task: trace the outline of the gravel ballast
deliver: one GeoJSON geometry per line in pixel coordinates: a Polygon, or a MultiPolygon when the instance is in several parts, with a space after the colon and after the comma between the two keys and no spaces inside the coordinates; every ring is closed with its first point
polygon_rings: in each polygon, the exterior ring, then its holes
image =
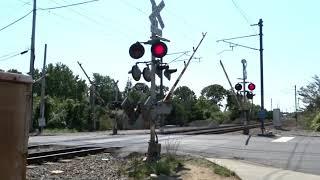
{"type": "Polygon", "coordinates": [[[126,163],[126,160],[120,157],[117,157],[111,154],[107,153],[92,155],[84,157],[80,157],[72,159],[57,161],[59,162],[50,162],[39,165],[31,165],[27,166],[27,180],[37,180],[41,179],[46,180],[48,179],[53,180],[58,180],[73,179],[80,180],[84,179],[89,180],[96,180],[100,179],[111,180],[124,180],[129,178],[122,177],[121,172],[122,167],[124,167],[126,163]]]}

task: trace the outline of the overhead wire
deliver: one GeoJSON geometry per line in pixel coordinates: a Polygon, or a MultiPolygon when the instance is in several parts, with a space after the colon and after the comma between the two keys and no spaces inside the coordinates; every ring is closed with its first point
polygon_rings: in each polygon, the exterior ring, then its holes
{"type": "Polygon", "coordinates": [[[5,26],[0,29],[0,32],[8,28],[13,25],[22,20],[32,13],[34,11],[32,10],[30,11],[26,14],[18,19],[12,22],[5,26]]]}
{"type": "Polygon", "coordinates": [[[239,6],[235,1],[236,0],[231,0],[234,6],[245,20],[251,28],[254,33],[255,31],[256,30],[252,27],[250,22],[246,14],[239,6]]]}
{"type": "Polygon", "coordinates": [[[30,4],[32,3],[21,0],[17,0],[23,3],[25,4],[22,6],[27,5],[32,5],[30,4]]]}
{"type": "MultiPolygon", "coordinates": [[[[104,24],[92,17],[86,14],[81,12],[81,11],[70,8],[69,10],[78,15],[86,19],[90,22],[96,25],[96,26],[103,27],[103,28],[99,29],[105,33],[103,34],[110,36],[109,32],[108,32],[104,30],[105,28],[105,24],[104,24]]],[[[113,28],[117,31],[114,31],[120,33],[128,38],[129,36],[125,33],[119,29],[117,28],[113,28]]],[[[58,5],[60,5],[59,3],[53,0],[49,0],[51,1],[58,5]]],[[[64,0],[63,0],[61,1],[68,2],[64,0]]],[[[57,7],[61,7],[63,6],[59,6],[57,7]]],[[[125,39],[124,37],[121,38],[125,39]]],[[[95,0],[97,1],[99,0],[95,0]]],[[[51,8],[50,10],[52,10],[51,8]]]]}
{"type": "Polygon", "coordinates": [[[46,8],[39,8],[36,10],[51,10],[64,8],[69,7],[76,6],[89,3],[96,2],[100,0],[91,0],[89,1],[85,1],[77,3],[70,4],[66,5],[59,6],[46,8]]]}
{"type": "Polygon", "coordinates": [[[137,10],[138,11],[144,14],[144,15],[148,15],[148,13],[144,11],[130,3],[125,0],[121,0],[120,2],[122,2],[126,5],[137,10]]]}

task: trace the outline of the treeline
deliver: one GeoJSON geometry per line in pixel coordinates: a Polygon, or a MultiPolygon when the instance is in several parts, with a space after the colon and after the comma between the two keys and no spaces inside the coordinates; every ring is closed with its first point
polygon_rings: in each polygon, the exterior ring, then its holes
{"type": "Polygon", "coordinates": [[[298,121],[299,124],[306,128],[308,128],[316,131],[320,131],[320,80],[319,76],[315,75],[312,82],[305,86],[300,88],[299,92],[298,90],[299,96],[303,97],[302,98],[302,101],[306,107],[298,109],[298,113],[296,114],[298,121]]]}
{"type": "MultiPolygon", "coordinates": [[[[83,131],[92,130],[90,99],[90,85],[86,84],[85,80],[81,79],[78,75],[73,74],[72,70],[67,66],[61,63],[47,65],[46,71],[49,75],[46,79],[45,114],[46,124],[46,128],[61,128],[74,129],[78,131],[83,131]]],[[[164,124],[183,125],[187,125],[193,121],[204,120],[218,124],[231,122],[235,120],[239,121],[240,113],[235,100],[230,91],[217,84],[213,84],[203,88],[199,97],[187,86],[178,87],[174,92],[172,99],[173,109],[171,113],[165,120],[164,124]]],[[[134,86],[130,80],[123,91],[116,93],[118,88],[116,82],[111,77],[94,72],[92,80],[96,83],[96,90],[103,100],[105,104],[97,100],[94,107],[95,114],[98,124],[98,129],[101,130],[111,129],[113,116],[106,111],[110,106],[106,106],[115,100],[122,101],[127,95],[131,102],[138,104],[143,103],[150,93],[148,85],[141,83],[136,83],[134,86]]],[[[34,88],[33,127],[36,128],[38,127],[41,87],[41,83],[35,83],[34,88]]],[[[258,120],[257,115],[260,107],[253,104],[248,104],[251,110],[250,115],[250,119],[258,120]]],[[[38,69],[35,69],[35,79],[41,78],[42,74],[38,69]]],[[[160,94],[160,87],[156,88],[158,101],[162,98],[160,94]]],[[[18,70],[12,69],[8,72],[20,73],[18,70]]],[[[164,87],[164,91],[168,92],[168,87],[164,87]]]]}

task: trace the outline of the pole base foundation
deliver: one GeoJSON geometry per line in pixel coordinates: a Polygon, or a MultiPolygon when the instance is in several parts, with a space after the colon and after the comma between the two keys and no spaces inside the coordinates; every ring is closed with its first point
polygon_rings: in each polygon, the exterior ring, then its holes
{"type": "Polygon", "coordinates": [[[275,135],[271,132],[273,131],[268,131],[270,132],[266,132],[262,134],[263,133],[259,134],[258,135],[258,136],[265,137],[275,137],[275,135]]]}
{"type": "Polygon", "coordinates": [[[160,159],[161,148],[161,144],[159,143],[153,142],[149,142],[147,157],[147,161],[156,161],[160,159]]]}
{"type": "Polygon", "coordinates": [[[117,129],[114,128],[112,134],[113,135],[117,135],[117,129]]]}
{"type": "Polygon", "coordinates": [[[247,128],[243,130],[243,134],[245,135],[249,135],[249,129],[247,128]]]}

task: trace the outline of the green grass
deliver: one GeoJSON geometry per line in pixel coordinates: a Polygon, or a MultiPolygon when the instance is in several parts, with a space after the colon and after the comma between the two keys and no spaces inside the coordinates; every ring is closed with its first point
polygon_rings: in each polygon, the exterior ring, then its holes
{"type": "Polygon", "coordinates": [[[173,176],[177,174],[179,167],[183,167],[187,163],[198,166],[206,167],[211,169],[214,173],[224,177],[236,177],[240,179],[234,172],[226,168],[213,163],[205,159],[198,158],[187,156],[170,156],[164,155],[159,161],[150,163],[142,161],[142,155],[135,154],[128,157],[130,162],[128,167],[121,172],[128,172],[127,175],[134,179],[146,179],[151,174],[173,176]]]}
{"type": "Polygon", "coordinates": [[[78,132],[77,130],[73,129],[44,129],[43,132],[45,134],[52,134],[67,133],[74,133],[78,132]]]}
{"type": "Polygon", "coordinates": [[[130,163],[129,168],[127,168],[128,173],[129,177],[131,177],[135,179],[142,179],[146,178],[151,174],[164,175],[171,176],[169,175],[174,175],[176,170],[178,166],[181,166],[181,160],[171,156],[170,157],[166,156],[164,156],[159,160],[155,162],[143,162],[141,158],[141,155],[140,157],[135,155],[130,157],[130,163]]]}

